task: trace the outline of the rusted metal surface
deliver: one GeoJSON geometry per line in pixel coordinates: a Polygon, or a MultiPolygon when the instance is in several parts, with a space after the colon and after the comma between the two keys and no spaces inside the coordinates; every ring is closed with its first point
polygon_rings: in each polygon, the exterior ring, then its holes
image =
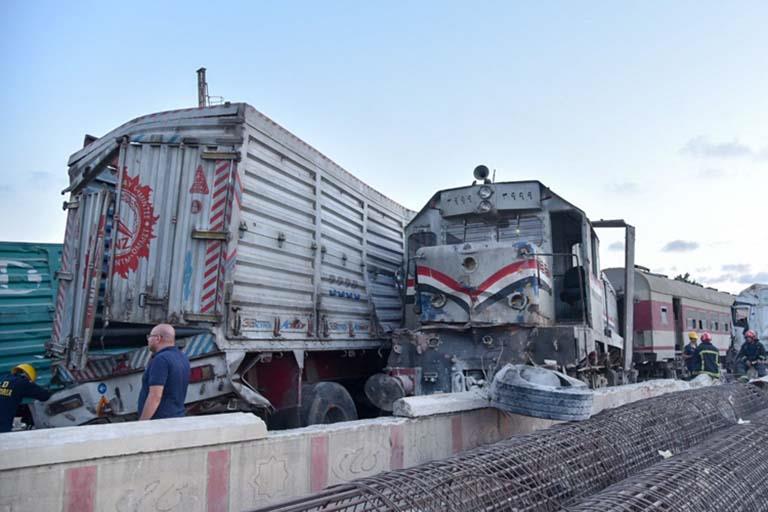
{"type": "Polygon", "coordinates": [[[277,512],[447,511],[554,511],[574,500],[594,494],[663,460],[659,452],[667,450],[675,454],[696,446],[714,432],[735,424],[737,420],[768,407],[766,397],[756,387],[742,384],[731,384],[666,395],[606,411],[589,420],[561,425],[473,450],[454,457],[339,485],[308,497],[258,510],[277,512]]]}
{"type": "Polygon", "coordinates": [[[764,447],[768,441],[768,412],[763,411],[753,416],[750,423],[732,426],[683,453],[654,465],[625,480],[613,485],[601,492],[567,507],[563,511],[575,512],[596,511],[604,512],[655,511],[668,511],[705,512],[715,510],[722,512],[733,511],[745,511],[758,512],[768,510],[768,502],[761,491],[768,468],[768,461],[764,453],[764,447]]]}

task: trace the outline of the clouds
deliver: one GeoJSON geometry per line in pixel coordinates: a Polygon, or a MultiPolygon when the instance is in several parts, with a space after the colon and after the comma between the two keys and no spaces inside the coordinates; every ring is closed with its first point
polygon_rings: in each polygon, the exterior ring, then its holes
{"type": "Polygon", "coordinates": [[[768,157],[768,148],[757,149],[742,143],[735,139],[729,142],[712,142],[706,137],[700,135],[689,140],[680,150],[681,154],[699,158],[712,159],[737,159],[741,158],[764,159],[768,157]]]}
{"type": "Polygon", "coordinates": [[[695,250],[699,247],[699,243],[693,241],[677,240],[673,240],[664,245],[661,250],[664,252],[689,252],[695,250]]]}
{"type": "Polygon", "coordinates": [[[721,267],[723,272],[731,272],[744,273],[748,272],[751,268],[751,264],[726,264],[721,267]]]}
{"type": "Polygon", "coordinates": [[[722,274],[703,279],[709,284],[728,283],[737,283],[746,285],[750,285],[756,283],[768,283],[768,272],[761,271],[755,272],[751,272],[752,266],[746,263],[736,263],[732,264],[725,264],[721,266],[722,274]]]}
{"type": "Polygon", "coordinates": [[[737,283],[745,285],[749,285],[757,283],[768,284],[768,272],[758,272],[754,273],[727,273],[702,279],[705,283],[709,285],[723,283],[737,283]]]}
{"type": "Polygon", "coordinates": [[[608,250],[611,251],[623,251],[625,246],[623,241],[617,241],[612,243],[608,246],[608,250]]]}

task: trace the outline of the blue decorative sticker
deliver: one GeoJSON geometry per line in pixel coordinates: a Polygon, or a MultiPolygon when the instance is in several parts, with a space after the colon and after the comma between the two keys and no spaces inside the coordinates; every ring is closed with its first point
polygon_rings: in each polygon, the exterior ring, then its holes
{"type": "Polygon", "coordinates": [[[184,301],[187,302],[191,294],[191,283],[193,270],[192,265],[192,255],[191,251],[187,251],[185,255],[183,275],[183,293],[184,301]]]}
{"type": "Polygon", "coordinates": [[[107,385],[103,382],[98,385],[97,389],[100,394],[105,394],[107,390],[107,385]]]}

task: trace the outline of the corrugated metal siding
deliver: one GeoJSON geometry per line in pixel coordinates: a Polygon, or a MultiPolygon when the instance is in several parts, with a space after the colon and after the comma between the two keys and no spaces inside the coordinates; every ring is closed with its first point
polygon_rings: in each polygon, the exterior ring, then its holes
{"type": "Polygon", "coordinates": [[[246,115],[248,139],[242,164],[243,199],[238,218],[243,227],[239,240],[234,277],[233,304],[239,311],[238,335],[250,339],[311,339],[344,340],[373,339],[381,335],[380,328],[389,331],[400,326],[402,309],[394,278],[395,271],[402,264],[403,228],[412,213],[364,184],[318,152],[249,107],[246,115]]]}
{"type": "Polygon", "coordinates": [[[38,382],[45,385],[50,379],[50,360],[43,358],[44,346],[50,340],[54,314],[54,306],[57,290],[55,275],[59,267],[62,248],[61,244],[40,244],[32,243],[0,242],[0,373],[5,373],[19,363],[31,363],[38,371],[38,382]]]}
{"type": "Polygon", "coordinates": [[[275,150],[266,142],[250,136],[245,160],[241,163],[243,188],[242,205],[239,217],[245,228],[239,241],[234,276],[234,290],[233,301],[240,307],[241,335],[253,339],[272,339],[276,333],[287,339],[302,339],[307,337],[314,325],[314,259],[319,248],[314,245],[315,221],[315,172],[275,150]]]}

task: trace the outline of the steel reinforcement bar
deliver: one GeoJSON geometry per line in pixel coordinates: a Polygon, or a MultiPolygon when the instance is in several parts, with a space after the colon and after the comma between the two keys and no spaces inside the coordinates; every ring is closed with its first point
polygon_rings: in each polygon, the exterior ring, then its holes
{"type": "Polygon", "coordinates": [[[752,417],[750,423],[732,426],[719,432],[701,444],[681,454],[658,463],[596,494],[563,509],[568,512],[626,512],[659,511],[671,512],[744,511],[757,512],[768,511],[768,502],[763,491],[768,464],[764,449],[768,442],[768,414],[764,411],[752,417]]]}
{"type": "Polygon", "coordinates": [[[739,420],[768,407],[768,400],[758,388],[747,384],[734,383],[668,394],[605,411],[588,420],[563,424],[468,451],[456,456],[341,484],[303,498],[258,509],[263,512],[343,512],[396,511],[407,512],[452,511],[556,511],[577,499],[592,495],[647,468],[663,459],[661,452],[679,453],[699,444],[714,432],[735,424],[739,420]]]}

